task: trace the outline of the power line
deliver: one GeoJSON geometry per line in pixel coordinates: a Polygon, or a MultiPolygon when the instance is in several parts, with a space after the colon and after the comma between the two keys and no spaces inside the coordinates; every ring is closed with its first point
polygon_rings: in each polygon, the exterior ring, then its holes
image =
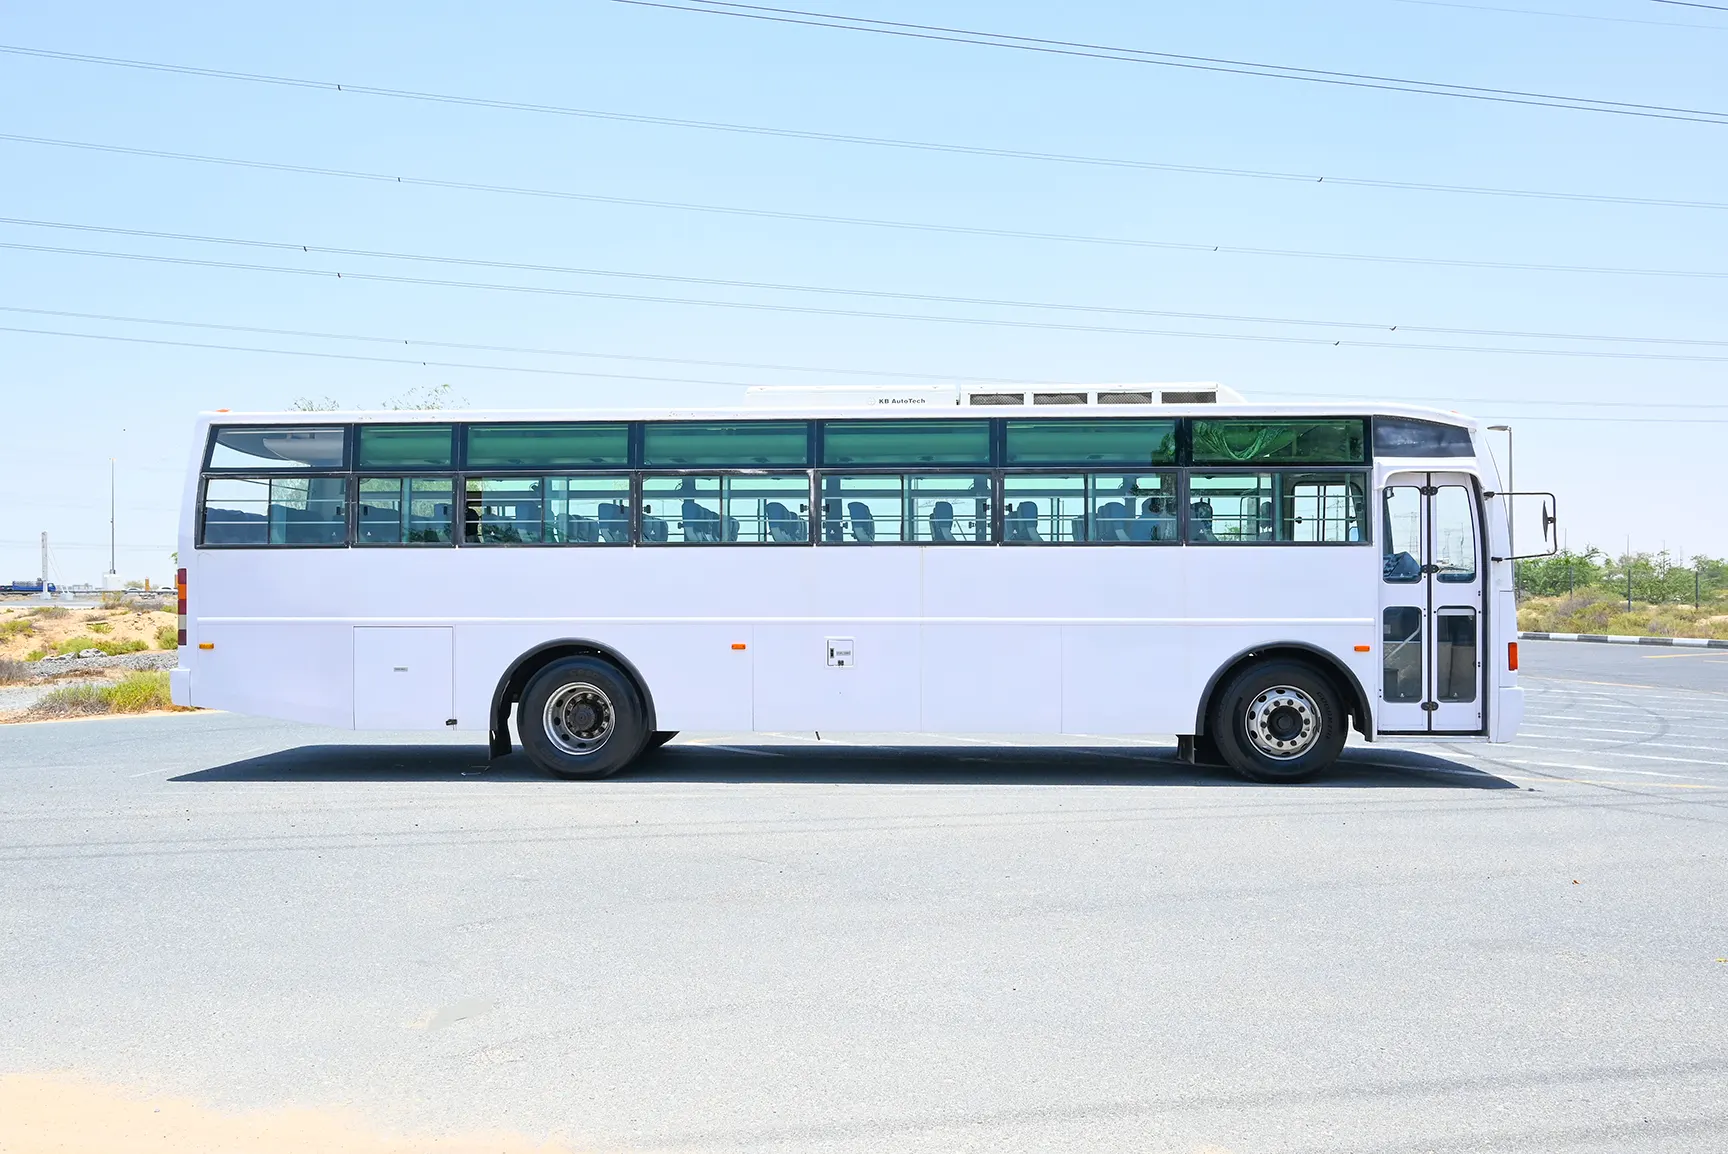
{"type": "MultiPolygon", "coordinates": [[[[1687,270],[1493,261],[1311,250],[1296,250],[1249,246],[1007,230],[879,219],[801,214],[764,210],[730,209],[666,202],[632,200],[623,202],[644,207],[689,209],[820,223],[1033,240],[1132,247],[1194,253],[1411,265],[1427,267],[1477,268],[1501,271],[1719,279],[1728,278],[1728,273],[1708,270],[1687,270]]],[[[61,228],[194,241],[308,250],[305,245],[218,238],[39,221],[21,218],[0,218],[0,222],[29,227],[61,228]]],[[[318,251],[348,255],[387,256],[396,259],[438,259],[342,249],[324,248],[318,251]]],[[[576,199],[616,201],[612,198],[580,196],[576,199]]],[[[532,265],[499,265],[516,268],[540,268],[532,265]]]]}
{"type": "MultiPolygon", "coordinates": [[[[1433,335],[1728,347],[1728,341],[1687,338],[1644,337],[1412,325],[1404,323],[1330,320],[1181,311],[953,295],[926,294],[802,284],[688,276],[396,252],[146,230],[18,218],[0,217],[0,224],[285,251],[572,275],[778,292],[805,293],[937,303],[1208,321],[1427,333],[1433,335]]],[[[144,254],[125,254],[0,243],[0,247],[153,260],[144,254]]],[[[360,273],[333,273],[329,270],[287,270],[360,278],[360,273]]]]}
{"type": "Polygon", "coordinates": [[[1456,0],[1390,0],[1395,3],[1428,7],[1437,7],[1488,12],[1540,16],[1585,21],[1633,24],[1647,26],[1728,31],[1728,27],[1722,25],[1650,20],[1644,19],[1493,6],[1456,2],[1456,0]]]}
{"type": "Polygon", "coordinates": [[[0,248],[57,254],[101,257],[191,267],[219,268],[322,278],[524,293],[538,295],[736,309],[777,313],[980,326],[998,328],[1343,347],[1570,357],[1580,358],[1707,363],[1728,363],[1728,357],[1598,350],[1576,350],[1333,339],[1274,334],[1228,333],[1071,324],[1055,322],[830,308],[789,304],[656,296],[566,288],[424,278],[219,261],[195,258],[28,245],[0,241],[0,248]]]}
{"type": "MultiPolygon", "coordinates": [[[[252,334],[434,348],[681,365],[835,375],[866,376],[986,384],[1045,385],[1059,382],[1018,378],[977,377],[965,375],[682,358],[533,347],[439,341],[409,338],[273,328],[0,305],[0,311],[58,318],[192,328],[252,334]]],[[[636,377],[625,378],[679,383],[725,383],[692,378],[636,377]]],[[[448,365],[438,367],[465,367],[509,370],[508,366],[448,365]]],[[[260,352],[293,350],[247,349],[235,350],[260,352]]],[[[401,360],[405,364],[425,364],[421,361],[401,360]]]]}
{"type": "MultiPolygon", "coordinates": [[[[300,350],[289,350],[101,334],[0,326],[0,332],[159,346],[384,363],[493,370],[552,373],[558,375],[615,376],[611,374],[587,374],[447,362],[433,362],[300,350]]],[[[1520,400],[1501,397],[1447,397],[1446,403],[1477,403],[1504,407],[1550,406],[1604,408],[1676,408],[1714,410],[1728,409],[1728,405],[1708,403],[1520,400]]],[[[1728,423],[1728,418],[1544,417],[1521,416],[1517,419],[1630,421],[1663,424],[1728,423]]],[[[755,383],[681,378],[626,377],[631,380],[741,387],[755,383]]],[[[1281,394],[1273,392],[1264,395],[1272,396],[1380,400],[1388,400],[1383,394],[1281,394]]],[[[1352,347],[1365,347],[1359,342],[1346,342],[1352,347]]]]}
{"type": "MultiPolygon", "coordinates": [[[[341,92],[620,122],[862,146],[1062,164],[1391,190],[1695,209],[1728,210],[1728,203],[1707,201],[1385,180],[1370,178],[1195,165],[859,135],[667,117],[434,94],[199,69],[114,58],[95,57],[0,45],[1,52],[174,73],[185,72],[228,79],[341,92]]],[[[619,203],[653,203],[540,190],[514,188],[236,159],[25,136],[0,134],[0,140],[188,161],[469,190],[576,199],[615,199],[619,203]]]]}
{"type": "Polygon", "coordinates": [[[1728,6],[1693,2],[1689,0],[1655,0],[1655,2],[1700,9],[1728,12],[1728,6]]]}
{"type": "Polygon", "coordinates": [[[1119,62],[1500,103],[1720,125],[1728,125],[1728,112],[1560,95],[1253,62],[1006,34],[716,0],[689,0],[683,4],[661,0],[611,0],[627,5],[909,38],[1119,62]]]}

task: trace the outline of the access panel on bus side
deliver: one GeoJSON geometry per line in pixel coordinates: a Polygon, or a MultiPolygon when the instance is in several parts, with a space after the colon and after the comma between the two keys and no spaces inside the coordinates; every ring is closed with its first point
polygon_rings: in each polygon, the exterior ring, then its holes
{"type": "Polygon", "coordinates": [[[909,731],[921,729],[921,630],[918,624],[836,620],[827,624],[767,622],[755,626],[754,687],[754,728],[759,731],[790,730],[822,730],[866,732],[909,731]]]}

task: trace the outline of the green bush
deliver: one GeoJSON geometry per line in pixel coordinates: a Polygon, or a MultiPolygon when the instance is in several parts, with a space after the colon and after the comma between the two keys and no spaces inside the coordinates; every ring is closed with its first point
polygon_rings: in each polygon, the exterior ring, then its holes
{"type": "Polygon", "coordinates": [[[54,690],[39,701],[30,711],[34,716],[59,717],[142,712],[172,708],[168,674],[162,671],[132,673],[113,685],[77,684],[54,690]]]}
{"type": "Polygon", "coordinates": [[[34,628],[33,623],[26,617],[0,622],[0,638],[19,636],[33,632],[34,628]]]}
{"type": "Polygon", "coordinates": [[[166,650],[177,649],[178,645],[178,630],[176,625],[162,625],[157,628],[155,638],[158,648],[166,650]]]}
{"type": "Polygon", "coordinates": [[[55,648],[55,653],[62,656],[72,655],[86,649],[96,649],[109,656],[145,651],[149,646],[141,640],[124,640],[95,638],[85,634],[60,642],[55,648]]]}
{"type": "Polygon", "coordinates": [[[48,656],[49,654],[47,650],[43,648],[38,648],[30,651],[26,654],[25,660],[31,662],[39,661],[48,656]]]}
{"type": "Polygon", "coordinates": [[[113,627],[111,623],[106,621],[93,619],[86,622],[86,627],[91,633],[98,634],[107,634],[111,632],[113,627]]]}

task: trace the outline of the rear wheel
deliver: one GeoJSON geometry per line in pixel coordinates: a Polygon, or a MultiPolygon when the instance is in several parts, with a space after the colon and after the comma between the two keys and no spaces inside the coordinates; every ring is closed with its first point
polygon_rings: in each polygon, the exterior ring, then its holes
{"type": "Polygon", "coordinates": [[[1308,780],[1334,764],[1346,740],[1346,714],[1332,681],[1302,662],[1273,660],[1256,663],[1232,677],[1216,696],[1209,725],[1221,756],[1235,771],[1254,781],[1284,783],[1308,780]]]}
{"type": "Polygon", "coordinates": [[[583,779],[606,778],[627,766],[649,738],[640,695],[631,681],[616,666],[598,657],[574,656],[553,662],[533,677],[522,696],[517,717],[524,750],[540,767],[561,777],[583,779]]]}

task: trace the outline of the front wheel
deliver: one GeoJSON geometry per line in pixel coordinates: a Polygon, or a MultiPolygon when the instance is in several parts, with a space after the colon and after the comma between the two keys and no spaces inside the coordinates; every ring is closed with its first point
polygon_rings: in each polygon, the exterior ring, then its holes
{"type": "Polygon", "coordinates": [[[677,736],[678,731],[654,731],[648,738],[643,751],[645,753],[658,749],[677,736]]]}
{"type": "Polygon", "coordinates": [[[1222,688],[1215,700],[1209,725],[1223,759],[1242,776],[1259,782],[1290,783],[1308,780],[1334,764],[1346,741],[1346,714],[1333,683],[1310,666],[1295,661],[1268,661],[1255,664],[1232,677],[1222,688]]]}
{"type": "Polygon", "coordinates": [[[537,765],[558,776],[577,779],[594,779],[610,776],[630,764],[648,738],[644,708],[635,686],[616,666],[598,657],[578,656],[557,660],[535,675],[523,694],[517,715],[524,750],[537,765]]]}

